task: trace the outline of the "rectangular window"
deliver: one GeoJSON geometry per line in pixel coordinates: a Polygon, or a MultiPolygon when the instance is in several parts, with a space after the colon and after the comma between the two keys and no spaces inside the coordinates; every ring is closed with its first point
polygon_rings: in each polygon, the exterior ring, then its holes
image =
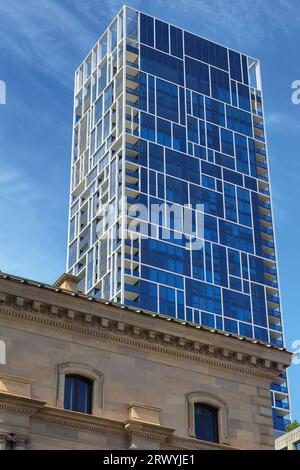
{"type": "Polygon", "coordinates": [[[244,294],[224,289],[223,288],[223,295],[224,315],[230,318],[247,322],[251,323],[252,319],[251,315],[250,298],[249,296],[244,294]]]}
{"type": "Polygon", "coordinates": [[[228,64],[227,49],[217,44],[211,42],[203,38],[198,37],[190,33],[185,32],[185,53],[190,56],[207,63],[215,66],[224,70],[228,70],[228,64]]]}
{"type": "Polygon", "coordinates": [[[214,68],[215,67],[211,67],[211,77],[212,97],[213,97],[219,100],[223,101],[227,103],[230,103],[230,94],[229,81],[229,77],[228,73],[214,68]]]}
{"type": "Polygon", "coordinates": [[[171,123],[163,119],[158,118],[157,121],[157,142],[162,145],[169,147],[171,147],[171,123]]]}
{"type": "Polygon", "coordinates": [[[183,86],[184,85],[183,66],[183,62],[179,59],[168,55],[162,52],[155,50],[141,44],[141,69],[144,71],[157,76],[161,78],[183,86]]]}
{"type": "Polygon", "coordinates": [[[251,253],[254,251],[253,242],[252,230],[223,220],[219,220],[220,232],[220,240],[221,244],[246,252],[251,253]]]}
{"type": "Polygon", "coordinates": [[[156,44],[156,48],[164,52],[169,53],[169,28],[168,24],[158,20],[155,20],[155,26],[156,44]]]}
{"type": "Polygon", "coordinates": [[[220,142],[219,127],[216,126],[212,124],[206,123],[207,137],[207,146],[217,151],[220,151],[220,142]]]}
{"type": "Polygon", "coordinates": [[[162,80],[157,79],[156,83],[157,101],[157,113],[159,116],[172,121],[178,122],[178,87],[175,85],[169,83],[162,80]]]}
{"type": "Polygon", "coordinates": [[[206,97],[205,101],[206,103],[206,117],[207,121],[211,122],[220,126],[225,126],[225,113],[224,104],[212,99],[206,97]]]}
{"type": "Polygon", "coordinates": [[[180,151],[185,153],[186,151],[186,128],[178,125],[177,124],[173,124],[173,148],[180,151]]]}
{"type": "Polygon", "coordinates": [[[141,113],[141,137],[152,141],[155,141],[155,117],[149,114],[145,113],[141,113]]]}
{"type": "Polygon", "coordinates": [[[222,152],[228,154],[234,156],[233,134],[232,132],[222,128],[221,131],[221,138],[222,148],[222,152]]]}
{"type": "Polygon", "coordinates": [[[209,75],[209,71],[207,65],[192,59],[186,57],[185,63],[186,69],[186,86],[191,89],[204,94],[210,96],[209,75]]]}
{"type": "Polygon", "coordinates": [[[231,77],[237,81],[242,82],[242,75],[241,62],[241,58],[240,54],[234,51],[230,50],[229,50],[230,70],[231,77]]]}
{"type": "Polygon", "coordinates": [[[232,130],[248,136],[252,137],[253,134],[252,129],[252,125],[251,114],[246,112],[227,105],[227,127],[232,130]]]}
{"type": "Polygon", "coordinates": [[[186,297],[187,305],[196,308],[209,312],[218,314],[222,314],[221,301],[221,291],[219,287],[208,284],[194,280],[186,279],[186,297]]]}
{"type": "Polygon", "coordinates": [[[183,47],[182,30],[179,29],[173,26],[170,26],[171,44],[171,54],[176,56],[180,58],[183,58],[183,47]]]}
{"type": "Polygon", "coordinates": [[[140,14],[140,38],[141,42],[150,46],[154,47],[154,22],[153,18],[143,14],[140,14]]]}

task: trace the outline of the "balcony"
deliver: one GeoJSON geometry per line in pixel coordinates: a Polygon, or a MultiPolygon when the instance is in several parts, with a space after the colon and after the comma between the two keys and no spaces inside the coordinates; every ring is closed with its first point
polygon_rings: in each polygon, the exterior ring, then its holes
{"type": "Polygon", "coordinates": [[[280,319],[281,317],[281,312],[278,310],[268,309],[268,315],[274,318],[276,318],[280,319]]]}
{"type": "Polygon", "coordinates": [[[275,407],[278,408],[285,410],[289,410],[289,404],[278,400],[276,400],[275,403],[275,407]]]}
{"type": "Polygon", "coordinates": [[[287,387],[282,385],[276,384],[273,383],[271,387],[271,390],[281,393],[286,394],[288,394],[288,389],[287,387]]]}
{"type": "Polygon", "coordinates": [[[267,155],[265,149],[261,148],[256,148],[256,153],[259,155],[266,157],[267,155]]]}
{"type": "Polygon", "coordinates": [[[289,420],[278,417],[274,417],[273,420],[274,424],[274,428],[277,430],[281,431],[286,432],[286,426],[287,426],[292,422],[289,420]]]}
{"type": "Polygon", "coordinates": [[[267,301],[275,304],[279,304],[280,303],[280,299],[279,296],[269,295],[267,295],[267,301]]]}

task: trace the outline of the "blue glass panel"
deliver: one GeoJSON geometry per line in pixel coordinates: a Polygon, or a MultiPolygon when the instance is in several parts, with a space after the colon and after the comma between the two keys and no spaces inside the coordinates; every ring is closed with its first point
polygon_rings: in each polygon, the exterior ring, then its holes
{"type": "Polygon", "coordinates": [[[265,329],[257,327],[254,327],[254,335],[255,339],[261,340],[261,341],[265,342],[269,342],[268,333],[269,332],[265,329]]]}
{"type": "Polygon", "coordinates": [[[186,128],[182,126],[176,125],[178,124],[173,124],[173,148],[182,152],[186,152],[186,128]]]}
{"type": "Polygon", "coordinates": [[[204,209],[206,213],[220,217],[223,217],[223,199],[222,195],[214,191],[204,188],[190,184],[190,200],[192,205],[200,204],[204,204],[204,209]]]}
{"type": "Polygon", "coordinates": [[[243,80],[246,85],[249,85],[249,74],[247,61],[247,57],[243,55],[242,56],[242,62],[243,76],[243,80]]]}
{"type": "Polygon", "coordinates": [[[211,42],[187,32],[185,32],[185,53],[190,56],[202,61],[220,68],[228,71],[228,64],[227,49],[217,44],[211,42]]]}
{"type": "Polygon", "coordinates": [[[221,292],[220,288],[215,286],[194,280],[186,279],[186,301],[189,306],[210,312],[214,313],[221,314],[221,292]]]}
{"type": "Polygon", "coordinates": [[[178,246],[172,245],[168,243],[151,239],[142,239],[141,242],[142,247],[141,252],[142,263],[170,271],[174,273],[180,273],[186,276],[190,276],[190,251],[178,246]]]}
{"type": "Polygon", "coordinates": [[[201,314],[201,324],[205,326],[214,328],[215,326],[215,319],[214,315],[203,312],[201,314]]]}
{"type": "Polygon", "coordinates": [[[238,185],[243,186],[243,176],[240,174],[236,172],[230,170],[224,169],[223,172],[223,178],[224,180],[238,185]]]}
{"type": "Polygon", "coordinates": [[[162,145],[166,146],[171,147],[171,123],[163,119],[158,118],[157,121],[157,142],[162,145]]]}
{"type": "Polygon", "coordinates": [[[199,184],[200,180],[199,167],[199,160],[195,158],[189,157],[180,153],[166,149],[166,172],[171,175],[176,176],[179,178],[199,184]]]}
{"type": "Polygon", "coordinates": [[[182,204],[187,204],[188,202],[188,184],[183,181],[174,178],[168,177],[166,179],[166,194],[167,200],[175,203],[182,204]]]}
{"type": "Polygon", "coordinates": [[[204,261],[203,250],[193,250],[192,253],[192,261],[193,277],[200,280],[205,280],[204,261]]]}
{"type": "Polygon", "coordinates": [[[192,59],[186,58],[185,62],[186,68],[186,86],[191,89],[209,96],[210,95],[209,76],[209,71],[208,66],[202,63],[192,59]]]}
{"type": "Polygon", "coordinates": [[[164,156],[163,147],[150,143],[149,150],[149,167],[152,169],[163,172],[164,170],[164,156]]]}
{"type": "Polygon", "coordinates": [[[251,208],[250,199],[250,195],[248,190],[240,188],[237,188],[238,205],[239,219],[239,223],[247,226],[252,227],[251,208]]]}
{"type": "Polygon", "coordinates": [[[141,72],[139,75],[139,92],[140,96],[139,104],[139,108],[144,111],[147,111],[147,75],[141,72]]]}
{"type": "Polygon", "coordinates": [[[214,271],[214,283],[221,286],[226,287],[228,287],[227,260],[226,255],[226,250],[223,246],[213,244],[213,249],[214,271]]]}
{"type": "Polygon", "coordinates": [[[186,117],[185,108],[185,95],[184,88],[180,87],[179,90],[180,109],[180,123],[181,125],[185,125],[186,123],[185,115],[186,117]]]}
{"type": "Polygon", "coordinates": [[[251,114],[233,107],[227,105],[227,124],[228,128],[235,131],[246,135],[252,137],[253,134],[252,129],[252,125],[251,114]]]}
{"type": "Polygon", "coordinates": [[[229,77],[228,73],[222,71],[211,67],[211,82],[212,96],[217,99],[226,102],[226,103],[230,103],[230,96],[229,77]]]}
{"type": "Polygon", "coordinates": [[[265,269],[263,260],[264,259],[253,256],[249,256],[250,277],[252,281],[264,284],[265,281],[264,276],[265,269]]]}
{"type": "Polygon", "coordinates": [[[233,320],[230,320],[226,318],[224,320],[224,327],[225,331],[232,332],[230,333],[238,334],[238,322],[233,320]]]}
{"type": "Polygon", "coordinates": [[[155,117],[149,114],[142,112],[141,115],[141,137],[150,140],[155,141],[155,117]]]}
{"type": "Polygon", "coordinates": [[[169,28],[168,24],[158,20],[155,20],[155,26],[156,44],[156,48],[164,52],[169,53],[169,28]]]}
{"type": "Polygon", "coordinates": [[[207,139],[207,146],[217,151],[220,151],[220,140],[219,127],[218,127],[213,124],[206,123],[207,139]]]}
{"type": "Polygon", "coordinates": [[[228,251],[228,259],[229,271],[230,275],[241,277],[241,268],[240,253],[237,251],[230,249],[228,251]]]}
{"type": "Polygon", "coordinates": [[[204,235],[205,239],[210,241],[217,242],[218,242],[218,234],[217,219],[214,217],[210,217],[212,216],[205,215],[204,218],[204,235]]]}
{"type": "Polygon", "coordinates": [[[249,177],[245,176],[245,184],[246,188],[255,191],[257,191],[257,183],[256,179],[249,177]]]}
{"type": "Polygon", "coordinates": [[[249,229],[230,222],[227,222],[223,220],[219,220],[220,230],[220,240],[222,244],[227,246],[241,250],[249,253],[253,253],[253,244],[252,231],[249,229]]]}
{"type": "Polygon", "coordinates": [[[252,319],[251,315],[250,298],[249,296],[244,294],[224,289],[223,288],[223,297],[224,315],[237,320],[240,320],[251,323],[252,319]]]}
{"type": "Polygon", "coordinates": [[[222,152],[228,154],[232,156],[234,156],[233,134],[231,131],[222,128],[221,131],[221,132],[222,152]]]}
{"type": "Polygon", "coordinates": [[[195,92],[192,92],[192,107],[193,107],[192,111],[194,116],[199,118],[204,119],[204,97],[201,95],[195,92]]]}
{"type": "Polygon", "coordinates": [[[154,77],[148,75],[148,84],[149,90],[148,94],[149,100],[149,112],[153,114],[155,114],[155,84],[154,77]]]}
{"type": "Polygon", "coordinates": [[[227,183],[224,183],[224,187],[225,207],[226,219],[231,220],[229,221],[237,222],[237,216],[236,197],[236,193],[235,186],[227,183]]]}
{"type": "Polygon", "coordinates": [[[150,46],[154,47],[154,22],[153,18],[143,14],[140,14],[140,38],[141,42],[150,46]]]}
{"type": "Polygon", "coordinates": [[[187,115],[188,138],[188,140],[197,144],[199,140],[198,129],[198,123],[197,119],[187,115]]]}
{"type": "Polygon", "coordinates": [[[160,313],[174,317],[176,316],[175,309],[175,290],[173,289],[162,286],[159,287],[160,307],[160,313]]]}
{"type": "Polygon", "coordinates": [[[260,326],[264,326],[267,327],[268,325],[267,323],[266,304],[265,298],[264,287],[257,284],[251,283],[252,306],[253,310],[253,319],[255,324],[260,326]]]}
{"type": "Polygon", "coordinates": [[[154,283],[149,282],[141,280],[139,283],[140,296],[139,297],[139,306],[142,308],[152,311],[157,311],[158,307],[157,302],[157,285],[154,283]]]}
{"type": "Polygon", "coordinates": [[[141,45],[141,69],[149,73],[157,76],[161,78],[172,82],[177,83],[183,86],[184,82],[183,75],[183,63],[181,60],[150,48],[146,46],[141,45]]]}
{"type": "Polygon", "coordinates": [[[183,43],[182,30],[179,29],[173,26],[170,26],[171,46],[171,54],[172,54],[180,58],[183,58],[183,43]]]}
{"type": "Polygon", "coordinates": [[[235,159],[226,155],[216,152],[215,155],[215,160],[216,164],[223,166],[230,169],[235,169],[235,159]]]}
{"type": "Polygon", "coordinates": [[[218,125],[223,126],[225,126],[225,113],[224,104],[218,101],[206,97],[205,101],[206,103],[206,119],[211,122],[218,125]]]}
{"type": "Polygon", "coordinates": [[[251,326],[244,323],[240,323],[239,326],[240,331],[240,335],[246,337],[251,338],[253,337],[253,333],[252,328],[251,326]]]}
{"type": "Polygon", "coordinates": [[[202,161],[201,164],[201,169],[203,174],[209,175],[213,177],[220,178],[220,179],[222,178],[222,174],[221,169],[220,167],[211,163],[205,162],[207,161],[202,161]]]}
{"type": "Polygon", "coordinates": [[[238,89],[239,103],[239,107],[245,110],[250,112],[251,110],[250,98],[249,87],[238,83],[238,89]]]}
{"type": "Polygon", "coordinates": [[[233,80],[231,80],[231,85],[232,101],[232,105],[238,107],[237,90],[237,83],[233,80]]]}
{"type": "Polygon", "coordinates": [[[235,52],[236,51],[229,50],[230,68],[230,73],[232,78],[240,82],[243,82],[242,77],[241,61],[241,57],[239,53],[235,52]]]}

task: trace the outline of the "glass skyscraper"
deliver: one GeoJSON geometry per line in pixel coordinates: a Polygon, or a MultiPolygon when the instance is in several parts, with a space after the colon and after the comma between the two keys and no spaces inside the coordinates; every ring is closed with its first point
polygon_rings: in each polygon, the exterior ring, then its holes
{"type": "MultiPolygon", "coordinates": [[[[68,255],[68,272],[80,277],[79,290],[91,296],[99,297],[166,316],[171,320],[223,331],[241,338],[245,337],[284,349],[279,286],[271,198],[259,61],[127,7],[124,6],[76,72],[68,255]],[[139,206],[149,208],[153,205],[161,208],[157,218],[150,212],[132,210],[139,206]],[[188,228],[180,215],[183,208],[191,224],[188,228]],[[196,250],[191,246],[195,241],[201,242],[196,250]]],[[[275,429],[283,432],[289,412],[286,376],[282,374],[271,388],[275,429]]]]}

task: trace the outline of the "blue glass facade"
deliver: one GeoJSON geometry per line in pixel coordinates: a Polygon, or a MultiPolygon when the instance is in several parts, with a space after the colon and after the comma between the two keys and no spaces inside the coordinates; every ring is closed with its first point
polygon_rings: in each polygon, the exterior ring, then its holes
{"type": "MultiPolygon", "coordinates": [[[[82,278],[81,287],[84,292],[164,315],[171,318],[200,325],[283,347],[283,338],[265,130],[258,61],[134,10],[125,7],[77,72],[76,79],[68,270],[82,278]],[[101,213],[107,204],[114,205],[125,196],[129,204],[142,204],[149,208],[152,204],[189,205],[193,227],[196,231],[199,210],[195,207],[201,203],[204,231],[188,233],[175,218],[153,220],[151,215],[135,217],[146,226],[147,235],[124,239],[111,237],[113,230],[123,222],[128,230],[130,220],[123,210],[116,208],[110,225],[103,221],[101,213]],[[185,244],[195,238],[201,240],[201,249],[191,250],[185,244]],[[170,230],[168,240],[164,235],[164,229],[170,230]]],[[[272,389],[275,428],[280,429],[286,414],[287,392],[284,375],[272,389]]]]}

